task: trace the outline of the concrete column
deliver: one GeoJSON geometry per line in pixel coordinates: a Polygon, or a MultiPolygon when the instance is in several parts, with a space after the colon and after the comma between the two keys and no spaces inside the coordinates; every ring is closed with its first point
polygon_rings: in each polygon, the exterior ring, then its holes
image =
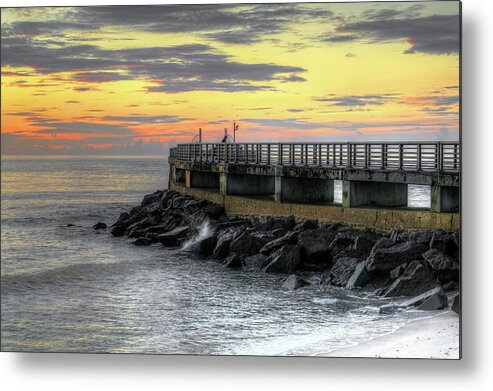
{"type": "Polygon", "coordinates": [[[431,186],[431,210],[434,212],[458,212],[460,207],[460,192],[459,187],[445,186],[431,186]]]}
{"type": "Polygon", "coordinates": [[[227,174],[226,183],[226,193],[230,195],[272,195],[275,191],[275,183],[274,176],[260,175],[255,175],[227,174]]]}
{"type": "Polygon", "coordinates": [[[220,173],[219,176],[219,191],[221,195],[226,195],[227,193],[227,189],[228,175],[225,173],[220,173]]]}
{"type": "Polygon", "coordinates": [[[219,189],[220,186],[219,181],[219,174],[215,172],[191,171],[190,174],[190,187],[194,188],[215,189],[219,189]]]}
{"type": "Polygon", "coordinates": [[[275,179],[276,183],[275,194],[275,198],[276,202],[309,203],[332,203],[334,199],[334,184],[333,180],[297,177],[283,177],[277,176],[275,179]]]}
{"type": "Polygon", "coordinates": [[[191,171],[189,170],[185,170],[185,184],[186,188],[191,188],[191,171]]]}
{"type": "Polygon", "coordinates": [[[403,207],[407,206],[408,194],[407,184],[397,183],[362,181],[343,181],[343,187],[342,206],[347,208],[351,207],[366,206],[399,207],[403,207]]]}

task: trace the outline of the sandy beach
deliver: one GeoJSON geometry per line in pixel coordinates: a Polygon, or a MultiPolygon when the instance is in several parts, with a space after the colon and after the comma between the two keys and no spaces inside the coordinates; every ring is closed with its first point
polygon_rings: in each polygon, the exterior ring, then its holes
{"type": "Polygon", "coordinates": [[[450,310],[442,311],[427,318],[413,321],[401,327],[394,332],[371,340],[353,347],[341,349],[330,352],[319,352],[315,356],[344,357],[366,357],[389,358],[424,358],[447,359],[460,359],[459,320],[459,316],[450,310]]]}

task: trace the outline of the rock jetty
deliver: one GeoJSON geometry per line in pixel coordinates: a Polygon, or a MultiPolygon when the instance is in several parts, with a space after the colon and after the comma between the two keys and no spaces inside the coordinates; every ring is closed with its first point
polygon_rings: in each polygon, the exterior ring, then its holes
{"type": "MultiPolygon", "coordinates": [[[[140,205],[120,215],[118,221],[108,228],[113,236],[124,236],[133,239],[135,245],[149,245],[159,243],[167,247],[186,246],[206,258],[221,263],[230,268],[269,273],[288,273],[283,289],[298,289],[316,281],[321,284],[373,292],[386,297],[419,296],[415,303],[431,309],[436,301],[436,308],[444,308],[444,291],[459,290],[459,232],[451,233],[440,231],[394,231],[387,235],[368,229],[358,229],[336,224],[324,225],[315,220],[297,222],[295,218],[257,217],[246,219],[229,219],[221,206],[205,200],[200,200],[169,189],[146,195],[140,205]],[[306,278],[313,275],[320,278],[306,278]]],[[[99,225],[94,229],[101,229],[103,225],[99,225]]]]}

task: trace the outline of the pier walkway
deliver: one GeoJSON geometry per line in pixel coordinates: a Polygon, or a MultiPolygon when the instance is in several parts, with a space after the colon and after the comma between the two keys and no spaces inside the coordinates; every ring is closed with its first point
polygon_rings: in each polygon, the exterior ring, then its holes
{"type": "MultiPolygon", "coordinates": [[[[249,197],[252,201],[241,200],[244,210],[258,209],[255,205],[267,200],[278,205],[267,205],[267,209],[275,209],[279,212],[305,208],[328,206],[332,208],[328,220],[338,219],[337,214],[362,213],[361,209],[379,209],[380,216],[392,210],[405,210],[408,204],[408,184],[425,185],[431,186],[431,203],[429,211],[408,211],[422,214],[411,217],[420,221],[399,225],[443,227],[449,229],[458,228],[460,201],[460,144],[456,142],[423,142],[419,143],[264,143],[180,144],[170,152],[170,187],[190,193],[196,192],[208,193],[216,202],[223,196],[249,197]],[[341,180],[343,186],[342,205],[334,205],[334,180],[341,180]],[[420,222],[432,219],[430,223],[420,222]]],[[[223,205],[228,201],[223,197],[223,205]]]]}

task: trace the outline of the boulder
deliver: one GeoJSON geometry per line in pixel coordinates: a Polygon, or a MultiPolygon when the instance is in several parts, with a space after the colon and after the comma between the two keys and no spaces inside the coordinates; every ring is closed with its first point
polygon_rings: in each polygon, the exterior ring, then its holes
{"type": "Polygon", "coordinates": [[[298,246],[289,244],[283,246],[269,257],[269,262],[267,266],[265,266],[263,270],[266,272],[289,273],[293,273],[299,265],[301,261],[300,254],[300,250],[298,246]]]}
{"type": "Polygon", "coordinates": [[[370,281],[370,276],[367,271],[366,269],[365,262],[361,262],[356,265],[354,270],[352,274],[349,278],[346,284],[346,288],[351,289],[353,289],[357,287],[362,287],[370,281]]]}
{"type": "Polygon", "coordinates": [[[295,222],[294,217],[279,217],[263,216],[258,217],[254,217],[251,219],[254,231],[273,231],[279,229],[286,231],[291,230],[295,227],[295,222]]]}
{"type": "Polygon", "coordinates": [[[432,238],[433,232],[425,230],[415,230],[411,231],[393,230],[390,236],[390,239],[397,243],[402,242],[410,241],[419,243],[429,245],[432,238]]]}
{"type": "Polygon", "coordinates": [[[268,255],[277,250],[286,244],[296,244],[298,241],[298,232],[294,231],[290,231],[282,236],[269,242],[262,247],[260,253],[268,255]]]}
{"type": "Polygon", "coordinates": [[[349,280],[353,274],[358,264],[364,262],[364,260],[359,258],[342,257],[336,260],[333,266],[330,271],[330,277],[332,285],[341,286],[346,286],[349,280]]]}
{"type": "Polygon", "coordinates": [[[430,243],[430,249],[434,249],[439,251],[445,254],[453,257],[458,251],[458,247],[455,242],[454,237],[452,234],[447,233],[443,231],[435,231],[432,236],[430,243]]]}
{"type": "Polygon", "coordinates": [[[423,254],[423,258],[428,261],[428,262],[441,284],[445,284],[452,281],[457,282],[459,281],[459,275],[460,267],[458,262],[453,258],[435,249],[431,249],[423,254]]]}
{"type": "Polygon", "coordinates": [[[332,259],[330,245],[336,234],[334,231],[323,228],[318,228],[320,229],[308,230],[300,233],[298,237],[298,244],[300,248],[303,268],[307,270],[322,271],[330,267],[332,263],[332,259]]]}
{"type": "Polygon", "coordinates": [[[245,270],[255,271],[259,271],[263,269],[270,262],[269,257],[263,254],[257,254],[251,256],[245,257],[242,261],[242,265],[245,270]]]}
{"type": "Polygon", "coordinates": [[[318,220],[313,219],[309,219],[300,223],[295,226],[294,231],[299,232],[305,231],[307,230],[311,230],[319,228],[319,224],[318,220]]]}
{"type": "Polygon", "coordinates": [[[111,235],[116,237],[125,235],[126,229],[125,227],[121,225],[116,225],[118,226],[114,226],[111,231],[111,235]]]}
{"type": "Polygon", "coordinates": [[[299,276],[292,274],[285,279],[282,285],[282,288],[286,290],[294,290],[310,285],[309,281],[299,276]]]}
{"type": "Polygon", "coordinates": [[[401,276],[404,272],[406,270],[407,264],[402,264],[391,270],[389,274],[391,279],[394,280],[395,280],[401,276]]]}
{"type": "Polygon", "coordinates": [[[400,309],[405,309],[411,307],[416,307],[423,310],[432,310],[444,308],[448,307],[448,301],[447,297],[441,288],[442,287],[437,287],[432,289],[403,302],[399,304],[393,303],[388,304],[380,307],[380,314],[390,314],[400,309]],[[418,307],[423,306],[420,308],[418,307]]]}
{"type": "Polygon", "coordinates": [[[129,218],[130,218],[130,214],[126,212],[122,212],[124,213],[121,213],[117,221],[110,227],[113,227],[121,225],[129,218]]]}
{"type": "Polygon", "coordinates": [[[234,254],[230,254],[224,261],[224,265],[225,264],[227,268],[235,269],[239,269],[242,267],[242,263],[241,259],[238,255],[234,254]]]}
{"type": "Polygon", "coordinates": [[[212,235],[207,237],[198,239],[197,242],[199,250],[199,253],[205,256],[210,256],[213,252],[217,243],[217,237],[216,235],[212,235]]]}
{"type": "Polygon", "coordinates": [[[96,224],[92,226],[92,229],[96,230],[105,229],[107,228],[107,225],[106,224],[102,222],[100,222],[96,223],[96,224]]]}
{"type": "Polygon", "coordinates": [[[238,234],[238,231],[232,228],[229,228],[220,232],[218,235],[217,242],[213,251],[212,257],[216,259],[224,259],[229,255],[230,251],[230,245],[236,234],[238,234]]]}
{"type": "Polygon", "coordinates": [[[153,244],[154,242],[152,239],[148,238],[139,238],[133,242],[134,245],[139,246],[147,246],[153,244]]]}
{"type": "Polygon", "coordinates": [[[427,251],[428,249],[426,245],[413,242],[405,242],[394,244],[389,247],[380,248],[376,247],[380,240],[372,250],[366,261],[366,267],[369,272],[375,274],[388,274],[391,270],[400,265],[415,260],[422,258],[421,254],[427,251]]]}
{"type": "Polygon", "coordinates": [[[443,309],[448,307],[448,299],[446,295],[442,289],[440,291],[431,295],[419,305],[417,307],[418,310],[422,310],[429,311],[443,309]]]}
{"type": "Polygon", "coordinates": [[[148,205],[156,203],[160,203],[163,192],[161,191],[157,191],[153,193],[148,195],[145,195],[143,200],[141,204],[141,207],[144,207],[148,205]]]}
{"type": "Polygon", "coordinates": [[[263,247],[269,242],[275,239],[272,233],[266,232],[254,232],[250,230],[244,232],[232,241],[230,247],[230,252],[238,255],[242,257],[245,257],[253,255],[258,254],[263,247]]]}
{"type": "Polygon", "coordinates": [[[178,244],[178,240],[185,237],[189,231],[189,227],[187,226],[180,226],[170,231],[160,235],[156,236],[156,240],[162,243],[163,245],[168,246],[175,246],[178,244]]]}
{"type": "Polygon", "coordinates": [[[436,287],[438,283],[431,269],[426,265],[419,261],[411,261],[409,264],[403,274],[396,280],[392,284],[385,292],[384,296],[388,297],[403,296],[412,296],[421,294],[430,290],[436,287]]]}
{"type": "Polygon", "coordinates": [[[461,305],[460,294],[457,294],[454,298],[453,303],[451,309],[456,313],[460,315],[461,311],[461,305]]]}

